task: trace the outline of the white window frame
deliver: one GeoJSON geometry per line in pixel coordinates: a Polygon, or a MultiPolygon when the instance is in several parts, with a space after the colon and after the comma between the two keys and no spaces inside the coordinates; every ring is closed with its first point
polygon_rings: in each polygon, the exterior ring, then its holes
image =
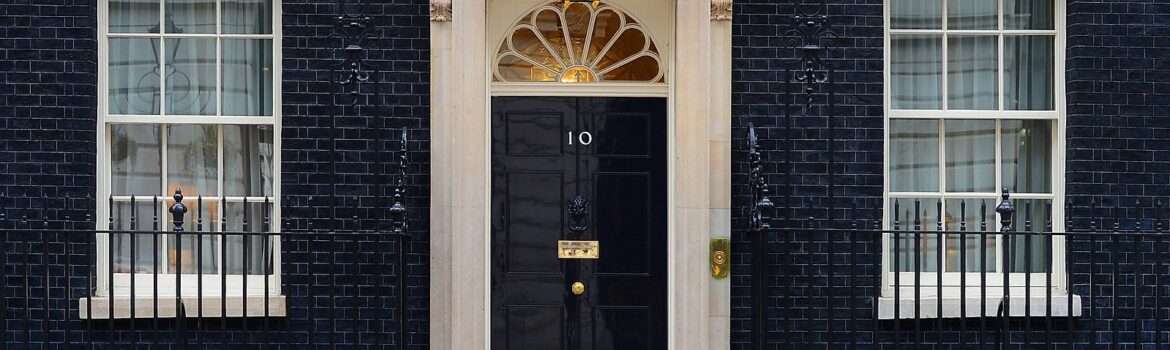
{"type": "MultiPolygon", "coordinates": [[[[268,289],[265,293],[265,275],[247,275],[247,291],[243,290],[245,275],[228,275],[224,277],[213,271],[202,276],[202,296],[216,299],[246,296],[250,298],[280,296],[281,269],[280,220],[281,176],[282,37],[281,0],[273,0],[271,18],[272,34],[222,34],[222,0],[216,0],[217,33],[205,34],[171,34],[165,38],[246,39],[266,39],[272,42],[272,116],[222,116],[222,40],[216,40],[216,93],[217,115],[199,116],[166,116],[165,93],[160,96],[159,116],[111,115],[108,104],[109,75],[109,38],[156,38],[163,41],[164,35],[157,33],[109,33],[109,0],[99,0],[97,6],[98,27],[97,144],[96,186],[97,190],[96,229],[108,231],[111,212],[107,198],[111,198],[112,184],[110,144],[112,124],[175,125],[260,125],[271,126],[273,134],[273,162],[270,218],[272,273],[267,276],[268,289]],[[226,288],[226,294],[220,292],[226,288]]],[[[133,293],[136,299],[155,299],[155,274],[113,273],[113,296],[120,300],[131,296],[131,278],[135,286],[133,293]]],[[[198,277],[194,274],[181,274],[182,290],[178,290],[176,274],[158,272],[157,277],[157,297],[181,295],[184,299],[193,298],[200,292],[198,277]]],[[[97,268],[95,297],[108,299],[111,295],[109,258],[110,254],[108,233],[97,233],[97,268]]],[[[159,23],[165,23],[166,0],[159,0],[159,23]]],[[[241,203],[244,197],[221,197],[228,203],[241,203]]],[[[159,218],[160,226],[171,225],[170,214],[159,218]]],[[[120,306],[114,318],[122,318],[126,308],[120,306]]],[[[150,202],[152,197],[135,197],[136,202],[150,202]]],[[[264,201],[265,197],[249,197],[249,203],[264,201]]],[[[159,61],[166,61],[165,50],[159,50],[159,61]]],[[[159,195],[160,207],[171,197],[159,195]]],[[[197,208],[190,207],[187,216],[197,215],[197,208]]],[[[204,232],[205,237],[218,237],[217,232],[204,232]]],[[[93,317],[107,317],[96,308],[93,317]]],[[[160,77],[160,89],[165,88],[165,77],[160,77]]],[[[195,227],[185,227],[189,235],[194,233],[195,227]]],[[[115,199],[129,199],[129,196],[119,196],[115,199]]],[[[205,228],[216,223],[205,222],[205,228]]],[[[150,226],[150,221],[139,221],[150,226]]],[[[222,144],[222,127],[219,140],[222,144]]]]}
{"type": "MultiPolygon", "coordinates": [[[[890,119],[916,119],[933,120],[966,119],[996,120],[996,184],[1000,184],[999,120],[1041,119],[1053,121],[1052,160],[1052,194],[1012,194],[1011,199],[1052,199],[1053,232],[1064,232],[1066,101],[1065,65],[1066,55],[1066,11],[1065,0],[1054,0],[1054,30],[1004,30],[1004,0],[997,0],[999,30],[947,30],[947,0],[942,0],[942,29],[891,29],[891,2],[896,0],[885,0],[883,14],[884,52],[883,86],[884,114],[883,185],[884,229],[893,229],[892,200],[898,198],[945,198],[945,162],[940,163],[940,191],[923,193],[902,192],[890,193],[890,119]],[[998,110],[947,110],[947,43],[945,38],[948,33],[975,34],[997,34],[999,49],[998,110]],[[1041,34],[1054,36],[1054,111],[1017,111],[1005,110],[1003,68],[1004,34],[1041,34]],[[942,46],[942,110],[898,110],[892,108],[891,69],[892,34],[944,34],[942,46]]],[[[943,273],[942,296],[939,295],[938,274],[934,272],[918,272],[922,282],[917,291],[924,309],[929,305],[933,314],[934,298],[957,299],[960,295],[961,272],[943,273]]],[[[1045,273],[1010,273],[1009,278],[1013,305],[1023,305],[1023,301],[1015,298],[1023,296],[1026,275],[1031,275],[1032,305],[1043,305],[1047,290],[1045,273]]],[[[1068,297],[1064,254],[1065,240],[1063,236],[1053,236],[1052,303],[1064,305],[1064,299],[1057,300],[1055,296],[1068,297]]],[[[894,276],[892,269],[892,235],[887,233],[883,240],[882,292],[883,308],[892,307],[894,276]]],[[[996,272],[987,272],[987,298],[995,300],[991,304],[998,304],[1003,293],[1002,245],[996,244],[996,272]]],[[[963,198],[988,198],[988,230],[1000,230],[999,219],[993,209],[1000,201],[1000,193],[962,193],[963,198]]],[[[915,298],[914,272],[901,272],[899,294],[903,301],[915,298]]],[[[969,299],[980,299],[981,288],[980,272],[967,272],[965,296],[969,299]]],[[[900,218],[902,230],[913,229],[913,218],[900,218]]],[[[1016,223],[1022,227],[1024,208],[1016,208],[1016,223]]],[[[939,141],[940,162],[945,157],[945,144],[939,141]]],[[[979,230],[978,222],[968,222],[968,231],[979,230]]],[[[922,222],[924,230],[934,228],[936,222],[922,222]]],[[[968,211],[979,212],[978,204],[968,203],[968,211]]],[[[900,203],[903,208],[915,205],[911,200],[900,203]]],[[[923,207],[935,208],[936,202],[922,203],[923,207]]],[[[1079,312],[1078,306],[1072,310],[1061,310],[1067,313],[1079,312]]],[[[959,301],[947,301],[956,308],[959,301]]],[[[968,308],[969,313],[978,312],[977,308],[968,308]]],[[[906,314],[907,310],[904,304],[901,312],[906,314]]]]}

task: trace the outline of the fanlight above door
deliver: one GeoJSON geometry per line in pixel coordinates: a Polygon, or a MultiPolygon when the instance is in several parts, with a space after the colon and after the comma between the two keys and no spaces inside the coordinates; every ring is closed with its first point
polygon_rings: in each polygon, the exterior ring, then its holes
{"type": "Polygon", "coordinates": [[[664,64],[657,47],[643,26],[634,19],[617,8],[604,4],[597,6],[587,3],[570,3],[565,7],[560,2],[539,7],[523,17],[509,29],[498,50],[494,62],[494,81],[499,82],[541,82],[586,83],[625,82],[665,83],[664,64]]]}

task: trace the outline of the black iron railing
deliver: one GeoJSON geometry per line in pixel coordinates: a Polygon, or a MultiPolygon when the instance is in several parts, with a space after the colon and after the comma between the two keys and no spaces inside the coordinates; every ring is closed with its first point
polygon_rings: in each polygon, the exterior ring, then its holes
{"type": "Polygon", "coordinates": [[[0,205],[0,237],[2,241],[0,292],[0,332],[7,347],[30,348],[112,348],[148,346],[214,348],[273,345],[295,348],[313,345],[399,347],[406,331],[404,256],[406,252],[406,211],[399,192],[389,210],[392,230],[356,230],[357,223],[317,229],[296,226],[301,221],[289,220],[277,231],[269,199],[241,198],[233,202],[255,208],[228,216],[230,198],[184,198],[179,190],[172,198],[131,198],[150,210],[131,210],[113,215],[107,224],[115,229],[99,229],[93,220],[48,219],[49,207],[33,210],[0,205]],[[18,218],[7,217],[8,212],[32,213],[18,218]]]}
{"type": "Polygon", "coordinates": [[[812,346],[832,348],[969,348],[1166,348],[1170,343],[1170,244],[1164,229],[1170,224],[1170,208],[1156,201],[1145,207],[1090,209],[1090,213],[1110,212],[1109,225],[1099,220],[1065,220],[1061,230],[1051,201],[1012,198],[1005,188],[1001,199],[959,200],[947,203],[911,199],[891,200],[890,213],[883,217],[861,217],[854,206],[849,217],[827,219],[795,217],[804,205],[775,204],[767,197],[767,184],[753,126],[748,125],[748,162],[752,207],[747,217],[751,249],[751,337],[755,349],[804,349],[812,346]],[[1138,213],[1127,218],[1121,212],[1138,213]]]}

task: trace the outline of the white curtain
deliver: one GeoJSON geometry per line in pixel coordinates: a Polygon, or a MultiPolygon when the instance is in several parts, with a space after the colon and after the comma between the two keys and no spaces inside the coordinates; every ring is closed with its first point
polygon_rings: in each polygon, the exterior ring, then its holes
{"type": "Polygon", "coordinates": [[[1054,110],[1054,45],[1052,36],[1004,36],[1005,46],[1004,67],[1005,79],[1005,109],[1012,110],[1054,110]]]}
{"type": "Polygon", "coordinates": [[[995,192],[995,132],[996,122],[992,120],[944,120],[946,155],[946,191],[953,193],[968,193],[977,192],[984,193],[995,192]]]}
{"type": "Polygon", "coordinates": [[[893,109],[942,109],[941,93],[942,89],[942,35],[897,35],[892,38],[891,67],[891,97],[893,109]]]}
{"type": "Polygon", "coordinates": [[[948,110],[993,110],[998,109],[998,38],[994,35],[981,35],[979,36],[949,36],[948,41],[948,110]]]}

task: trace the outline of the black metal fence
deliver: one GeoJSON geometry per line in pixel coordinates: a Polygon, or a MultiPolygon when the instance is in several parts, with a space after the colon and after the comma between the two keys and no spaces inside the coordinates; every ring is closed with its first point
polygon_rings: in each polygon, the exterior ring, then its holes
{"type": "Polygon", "coordinates": [[[343,346],[403,347],[408,329],[406,257],[409,253],[407,209],[405,205],[406,133],[403,129],[397,174],[390,198],[374,198],[380,210],[373,229],[365,229],[357,216],[345,220],[343,198],[332,194],[327,217],[286,218],[278,225],[274,197],[184,197],[180,189],[171,198],[130,196],[107,198],[107,221],[95,222],[92,200],[0,197],[0,348],[135,348],[144,346],[170,348],[201,348],[343,346]],[[72,208],[66,203],[84,202],[87,208],[72,208]],[[67,216],[82,213],[81,218],[67,216]]]}
{"type": "Polygon", "coordinates": [[[277,231],[269,199],[239,198],[244,209],[236,223],[227,217],[229,198],[183,198],[178,190],[173,198],[147,197],[149,212],[135,210],[110,216],[109,230],[99,229],[91,214],[78,221],[67,217],[49,220],[47,203],[42,209],[4,207],[7,198],[0,200],[0,234],[3,244],[0,265],[4,268],[0,286],[0,331],[7,348],[61,348],[184,347],[211,348],[280,346],[293,349],[313,345],[399,347],[406,332],[405,278],[406,214],[400,191],[388,209],[392,230],[345,230],[346,224],[325,228],[297,227],[299,220],[289,220],[277,231]],[[23,213],[19,218],[7,217],[12,212],[23,213]]]}
{"type": "Polygon", "coordinates": [[[1088,208],[1091,213],[1111,213],[1110,222],[1066,220],[1058,231],[1052,201],[1013,199],[1005,188],[1001,199],[954,201],[945,213],[942,201],[892,200],[892,211],[884,217],[859,217],[857,208],[848,211],[853,217],[831,219],[795,217],[800,205],[786,206],[774,203],[768,195],[767,176],[761,170],[762,155],[756,144],[754,127],[748,126],[748,149],[752,209],[748,218],[751,244],[752,336],[755,349],[854,348],[1084,348],[1166,349],[1170,342],[1170,242],[1164,232],[1170,221],[1170,208],[1157,201],[1143,207],[1088,208]]]}

